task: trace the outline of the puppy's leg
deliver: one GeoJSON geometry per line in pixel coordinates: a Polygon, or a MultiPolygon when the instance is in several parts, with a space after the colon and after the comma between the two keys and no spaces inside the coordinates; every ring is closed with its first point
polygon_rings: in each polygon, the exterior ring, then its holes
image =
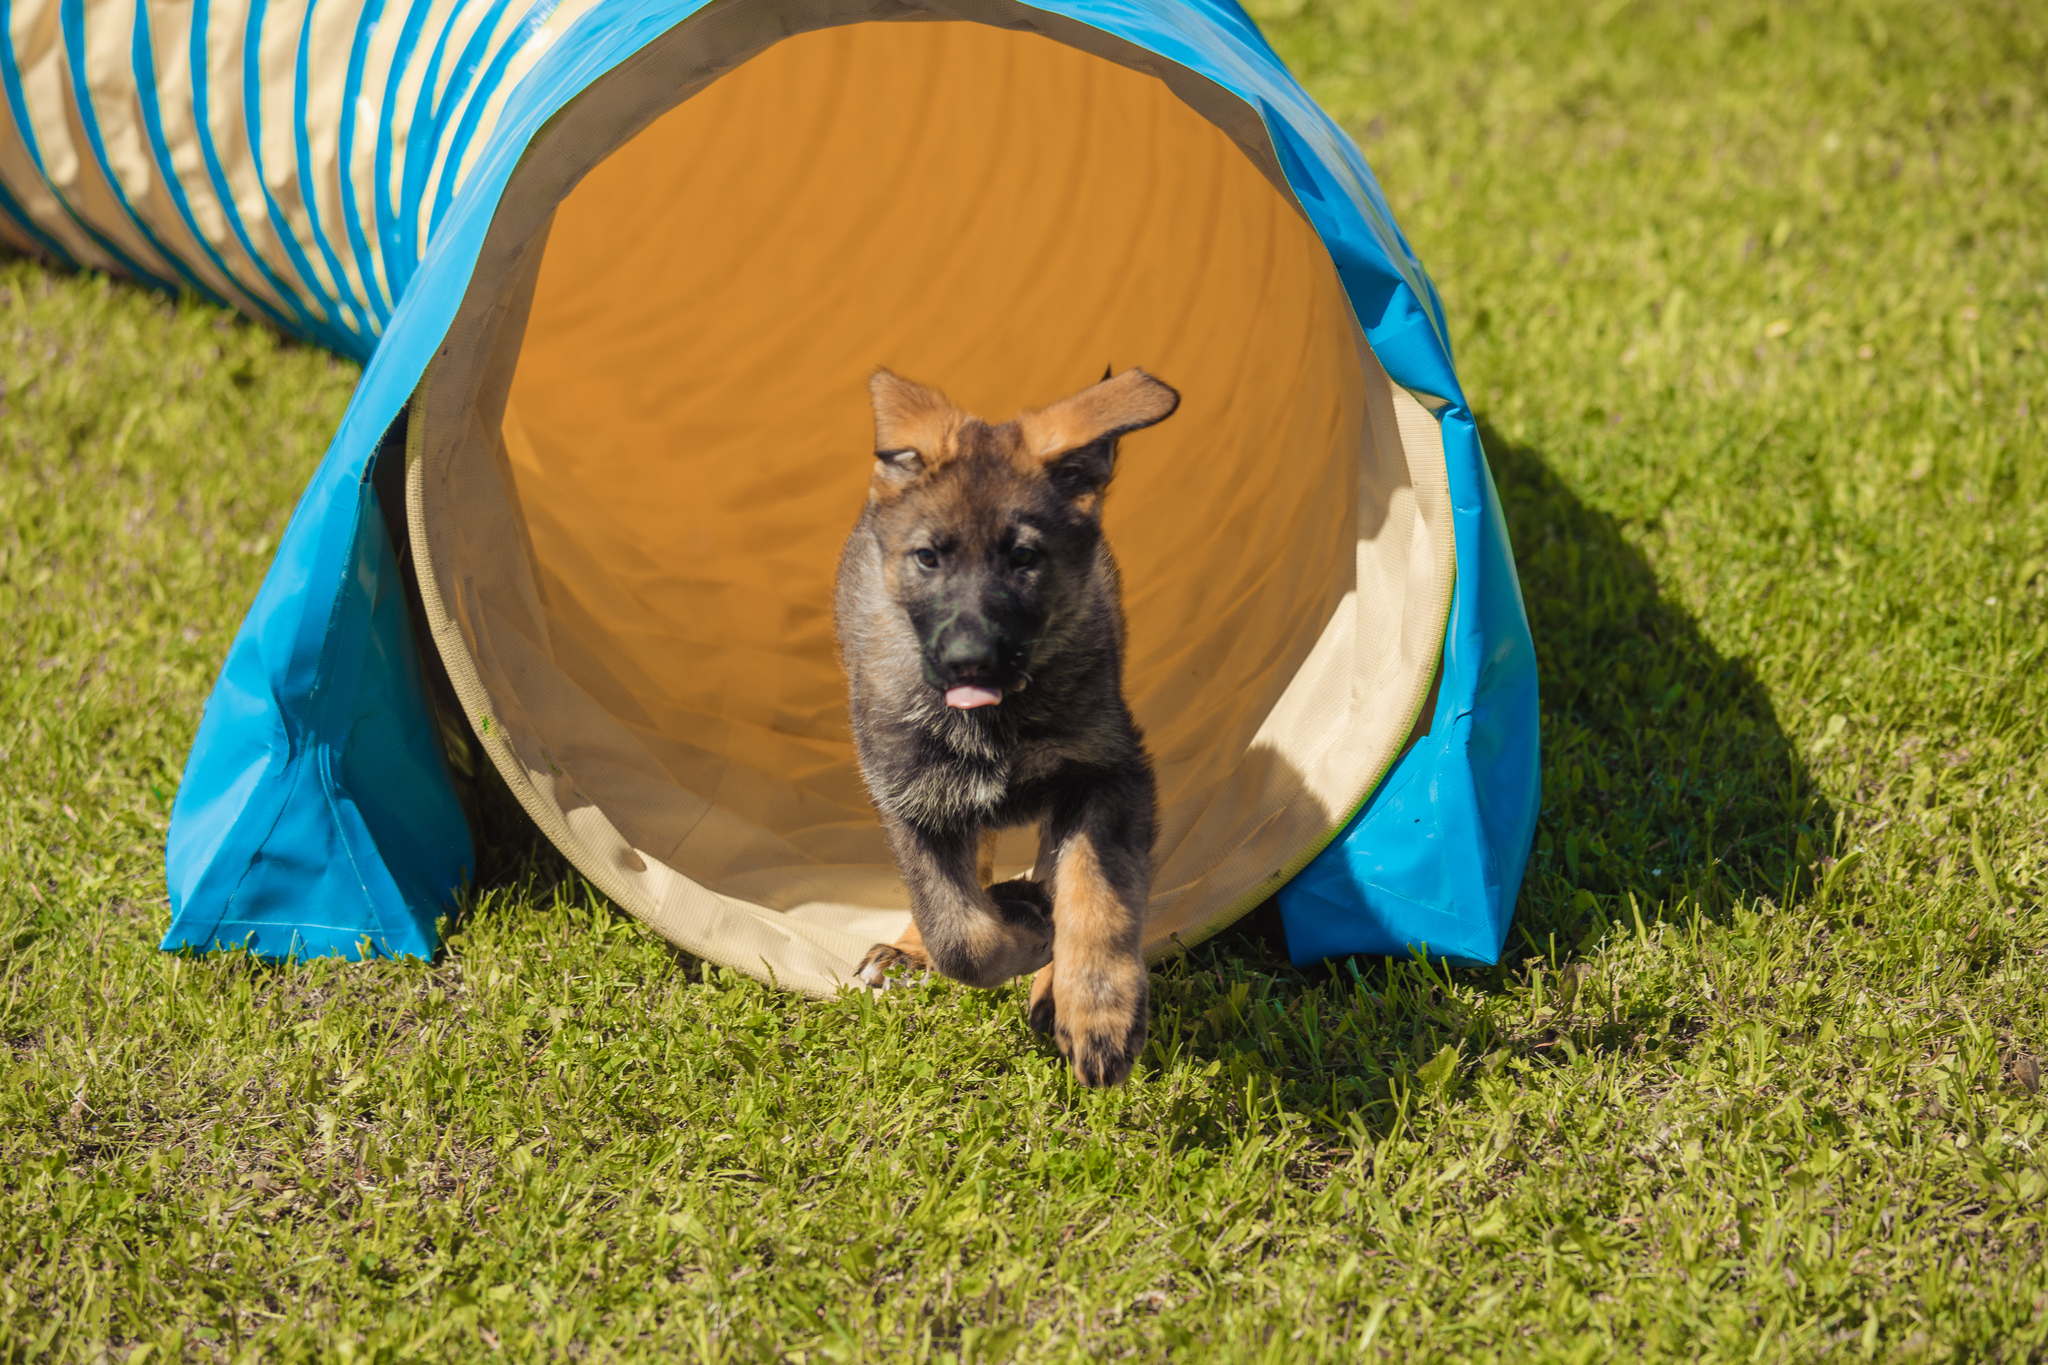
{"type": "MultiPolygon", "coordinates": [[[[931,965],[915,918],[895,943],[873,945],[856,970],[856,977],[869,987],[886,987],[894,979],[929,972],[931,965]]],[[[1026,902],[1034,908],[1039,916],[1050,921],[1051,902],[1040,885],[1022,877],[991,886],[1000,832],[992,827],[981,832],[977,851],[975,874],[977,882],[989,887],[991,898],[998,902],[1013,900],[1026,902]]]]}
{"type": "Polygon", "coordinates": [[[1027,1003],[1027,1021],[1033,1031],[1050,1035],[1053,1031],[1056,1017],[1056,1005],[1054,993],[1055,977],[1054,965],[1049,963],[1034,976],[1027,1003]]]}
{"type": "MultiPolygon", "coordinates": [[[[1048,962],[1034,977],[1027,1002],[1027,1021],[1033,1031],[1044,1034],[1052,1033],[1055,1018],[1054,965],[1048,962]]],[[[1049,883],[1054,879],[1058,852],[1054,824],[1049,820],[1040,824],[1038,846],[1033,869],[1033,874],[1041,874],[1048,880],[1033,883],[1043,900],[1048,917],[1053,913],[1049,883]]]]}
{"type": "Polygon", "coordinates": [[[875,944],[866,954],[856,970],[855,977],[870,988],[885,988],[893,984],[907,984],[905,978],[930,972],[930,964],[915,919],[893,944],[875,944]]]}
{"type": "MultiPolygon", "coordinates": [[[[1019,901],[1028,903],[1050,923],[1053,913],[1053,905],[1048,885],[1028,874],[989,886],[990,896],[998,902],[1019,901]]],[[[1050,1031],[1052,966],[1049,961],[1034,977],[1030,998],[1030,1017],[1033,1028],[1040,1032],[1050,1031]],[[1044,1002],[1041,1022],[1040,999],[1044,1002]]],[[[985,832],[982,849],[983,861],[979,874],[985,882],[993,875],[996,831],[985,832]]],[[[1051,847],[1045,825],[1040,827],[1040,845],[1033,872],[1052,866],[1051,847]]]]}
{"type": "MultiPolygon", "coordinates": [[[[942,974],[973,986],[990,988],[1044,965],[1051,957],[1052,926],[1041,901],[1025,893],[1009,894],[1012,883],[1003,883],[995,897],[981,883],[978,865],[983,841],[979,833],[931,832],[885,817],[886,827],[911,898],[914,923],[927,963],[942,974]]],[[[863,962],[863,970],[880,955],[895,950],[878,945],[863,962]]]]}
{"type": "Polygon", "coordinates": [[[1091,1086],[1115,1085],[1125,1080],[1147,1039],[1149,980],[1141,951],[1143,915],[1149,897],[1153,794],[1148,774],[1142,772],[1098,787],[1053,821],[1056,854],[1053,902],[1056,931],[1052,964],[1034,981],[1030,1005],[1031,1025],[1050,1032],[1080,1081],[1091,1086]]]}
{"type": "Polygon", "coordinates": [[[980,885],[989,886],[992,882],[1000,836],[1000,831],[992,827],[981,830],[976,861],[976,880],[980,885]]]}

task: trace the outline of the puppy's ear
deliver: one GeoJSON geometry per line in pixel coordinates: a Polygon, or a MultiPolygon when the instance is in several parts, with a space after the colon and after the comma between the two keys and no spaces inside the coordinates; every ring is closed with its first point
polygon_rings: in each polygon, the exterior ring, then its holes
{"type": "Polygon", "coordinates": [[[1107,484],[1113,472],[1116,442],[1123,435],[1161,422],[1177,409],[1180,399],[1175,389],[1135,367],[1040,410],[1024,414],[1018,419],[1027,456],[1052,471],[1061,484],[1072,484],[1077,493],[1093,492],[1107,484]]]}
{"type": "Polygon", "coordinates": [[[885,368],[871,376],[870,387],[876,426],[875,450],[878,476],[904,482],[941,462],[950,454],[950,441],[958,421],[956,412],[943,394],[898,376],[885,368]]]}

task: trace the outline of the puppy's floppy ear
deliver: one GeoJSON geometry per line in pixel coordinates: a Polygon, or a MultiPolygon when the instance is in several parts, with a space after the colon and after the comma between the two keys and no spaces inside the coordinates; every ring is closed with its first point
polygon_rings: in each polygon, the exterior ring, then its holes
{"type": "Polygon", "coordinates": [[[910,381],[884,368],[876,371],[869,382],[876,426],[875,451],[879,463],[877,473],[908,479],[943,461],[950,453],[950,441],[959,416],[942,393],[910,381]]]}
{"type": "Polygon", "coordinates": [[[1135,367],[1040,410],[1020,415],[1019,421],[1027,456],[1074,485],[1077,491],[1090,491],[1106,485],[1113,471],[1116,441],[1123,435],[1161,422],[1177,409],[1180,399],[1175,389],[1135,367]]]}

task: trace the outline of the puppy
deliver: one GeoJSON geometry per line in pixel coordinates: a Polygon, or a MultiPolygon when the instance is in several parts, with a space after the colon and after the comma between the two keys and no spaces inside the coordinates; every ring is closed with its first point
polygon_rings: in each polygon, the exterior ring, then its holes
{"type": "Polygon", "coordinates": [[[1148,975],[1139,949],[1156,816],[1154,773],[1122,691],[1124,628],[1116,566],[1102,532],[1101,512],[1121,436],[1165,420],[1180,403],[1175,389],[1134,368],[1000,426],[956,410],[942,394],[881,370],[871,380],[877,447],[867,502],[841,557],[834,617],[860,765],[912,900],[913,926],[894,945],[875,945],[857,969],[863,982],[881,986],[891,972],[932,970],[985,989],[1031,971],[1030,1025],[1052,1035],[1082,1083],[1105,1087],[1125,1080],[1147,1037],[1148,975]],[[1032,876],[989,886],[999,829],[1036,823],[1040,847],[1032,876]]]}

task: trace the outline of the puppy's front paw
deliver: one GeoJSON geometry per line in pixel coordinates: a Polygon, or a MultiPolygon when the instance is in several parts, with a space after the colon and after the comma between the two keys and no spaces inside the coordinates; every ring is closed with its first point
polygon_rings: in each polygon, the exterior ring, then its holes
{"type": "Polygon", "coordinates": [[[870,988],[884,989],[892,986],[908,986],[912,976],[922,977],[930,972],[930,964],[922,950],[887,944],[876,944],[865,955],[855,972],[855,978],[870,988]]]}
{"type": "Polygon", "coordinates": [[[1048,965],[1053,955],[1054,935],[1050,898],[1043,885],[1022,877],[988,887],[1003,932],[999,944],[985,949],[982,959],[989,985],[1038,971],[1048,965]]]}
{"type": "Polygon", "coordinates": [[[1028,911],[1049,922],[1053,913],[1052,899],[1043,883],[1027,877],[1019,877],[991,885],[987,889],[991,898],[1010,915],[1028,911]]]}
{"type": "Polygon", "coordinates": [[[1045,1028],[1071,1064],[1076,1078],[1090,1087],[1111,1087],[1125,1081],[1147,1041],[1149,981],[1142,959],[1134,955],[1129,959],[1081,965],[1058,962],[1056,982],[1051,970],[1034,984],[1030,1008],[1032,1026],[1045,1028]]]}

